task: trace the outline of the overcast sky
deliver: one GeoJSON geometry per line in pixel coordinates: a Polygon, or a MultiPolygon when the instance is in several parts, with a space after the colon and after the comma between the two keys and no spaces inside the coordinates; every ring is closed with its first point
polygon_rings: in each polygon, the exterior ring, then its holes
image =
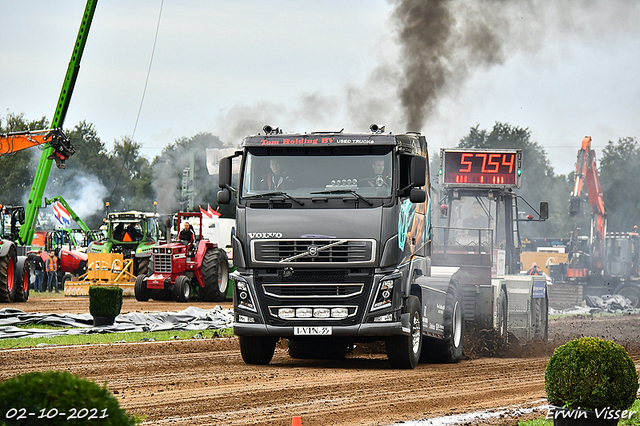
{"type": "MultiPolygon", "coordinates": [[[[257,133],[267,123],[291,132],[324,130],[366,131],[370,123],[385,124],[388,131],[399,133],[410,130],[398,94],[403,84],[402,62],[406,54],[398,38],[398,20],[393,18],[397,2],[380,0],[235,0],[164,0],[157,41],[147,89],[134,139],[143,145],[142,153],[152,159],[163,147],[181,137],[209,131],[228,143],[238,144],[244,134],[257,133]]],[[[451,9],[466,5],[453,14],[456,26],[475,25],[490,9],[500,20],[496,59],[479,64],[457,56],[455,43],[449,43],[453,52],[446,62],[453,77],[438,93],[419,130],[427,136],[431,149],[455,146],[473,125],[490,130],[496,121],[531,129],[532,139],[544,146],[557,173],[571,172],[583,135],[591,135],[599,156],[607,141],[640,134],[640,2],[619,0],[587,1],[494,1],[480,2],[471,19],[469,2],[445,2],[451,9]]],[[[81,120],[93,123],[106,146],[133,133],[147,75],[162,0],[99,0],[64,128],[71,128],[81,120]]],[[[0,118],[10,113],[24,113],[27,120],[52,117],[85,5],[84,0],[0,0],[0,118]]]]}

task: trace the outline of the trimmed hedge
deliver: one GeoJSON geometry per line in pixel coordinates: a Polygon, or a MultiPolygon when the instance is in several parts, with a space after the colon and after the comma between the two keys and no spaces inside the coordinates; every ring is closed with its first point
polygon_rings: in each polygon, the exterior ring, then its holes
{"type": "Polygon", "coordinates": [[[613,410],[625,410],[632,406],[635,400],[638,387],[638,377],[634,363],[623,347],[611,341],[590,337],[573,340],[557,348],[551,357],[545,371],[545,389],[549,403],[556,406],[577,409],[593,410],[609,407],[613,410]]]}
{"type": "Polygon", "coordinates": [[[0,425],[20,425],[83,426],[87,425],[98,426],[133,426],[142,423],[142,418],[130,415],[120,407],[117,399],[106,387],[102,387],[93,382],[67,372],[50,370],[43,372],[33,372],[15,376],[0,383],[0,425]]]}
{"type": "Polygon", "coordinates": [[[117,317],[121,311],[123,300],[123,292],[122,288],[114,286],[89,286],[89,293],[90,303],[89,307],[90,313],[93,317],[117,317]]]}

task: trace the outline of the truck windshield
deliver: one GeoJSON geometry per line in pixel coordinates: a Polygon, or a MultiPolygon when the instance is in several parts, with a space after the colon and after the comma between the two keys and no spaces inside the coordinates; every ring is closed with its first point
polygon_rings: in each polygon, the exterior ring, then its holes
{"type": "Polygon", "coordinates": [[[315,148],[311,147],[283,149],[267,148],[254,148],[249,151],[245,160],[242,183],[242,197],[248,197],[281,191],[291,196],[301,198],[318,196],[317,192],[324,192],[323,196],[344,196],[345,192],[355,191],[363,197],[371,198],[391,196],[393,169],[392,146],[345,146],[315,148]]]}

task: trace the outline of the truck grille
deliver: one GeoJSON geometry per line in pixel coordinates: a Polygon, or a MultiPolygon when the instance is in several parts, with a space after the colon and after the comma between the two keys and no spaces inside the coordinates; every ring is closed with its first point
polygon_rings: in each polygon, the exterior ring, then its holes
{"type": "Polygon", "coordinates": [[[374,277],[374,269],[347,268],[343,269],[302,269],[296,268],[286,271],[282,269],[254,269],[254,281],[256,285],[258,301],[265,311],[271,312],[266,323],[274,325],[291,325],[304,324],[309,320],[304,318],[283,319],[278,316],[277,312],[279,308],[318,307],[331,309],[336,308],[348,308],[348,317],[341,319],[332,317],[324,319],[334,324],[351,325],[355,324],[362,319],[373,283],[374,277]]]}
{"type": "Polygon", "coordinates": [[[365,284],[353,284],[263,284],[263,288],[266,295],[278,298],[315,298],[319,297],[340,298],[346,298],[361,294],[365,284]]]}
{"type": "Polygon", "coordinates": [[[154,254],[154,272],[161,273],[171,273],[171,254],[154,254]]]}
{"type": "Polygon", "coordinates": [[[375,240],[361,239],[295,239],[279,239],[275,240],[252,240],[252,256],[254,261],[283,264],[291,263],[296,264],[310,263],[314,264],[323,263],[337,264],[344,263],[364,263],[373,262],[375,257],[375,240]]]}

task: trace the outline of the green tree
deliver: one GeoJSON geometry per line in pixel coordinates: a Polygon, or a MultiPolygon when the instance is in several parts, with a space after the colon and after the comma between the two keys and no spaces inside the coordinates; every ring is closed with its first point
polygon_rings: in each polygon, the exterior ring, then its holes
{"type": "Polygon", "coordinates": [[[125,137],[120,141],[115,140],[113,149],[109,152],[109,161],[105,167],[106,173],[103,182],[110,192],[107,198],[111,205],[111,210],[126,210],[133,209],[143,211],[152,211],[155,194],[153,190],[151,166],[149,160],[140,154],[141,145],[129,137],[125,137]]]}
{"type": "Polygon", "coordinates": [[[640,188],[634,176],[634,172],[640,169],[640,147],[636,139],[632,137],[619,138],[617,144],[610,140],[604,149],[599,169],[599,176],[604,200],[605,210],[608,216],[607,223],[608,230],[615,231],[629,231],[636,225],[640,225],[640,188]]]}
{"type": "MultiPolygon", "coordinates": [[[[37,146],[32,148],[19,151],[12,154],[2,155],[0,158],[0,204],[11,205],[21,205],[26,201],[33,182],[34,173],[43,148],[42,146],[37,146]]],[[[44,117],[37,120],[27,121],[24,116],[24,113],[16,114],[9,112],[4,120],[0,116],[0,133],[8,133],[29,130],[41,130],[49,128],[49,121],[44,117]]]]}
{"type": "MultiPolygon", "coordinates": [[[[550,218],[545,222],[520,223],[521,238],[546,237],[566,237],[572,228],[568,215],[568,202],[570,191],[570,184],[565,175],[556,175],[548,159],[544,148],[537,142],[531,141],[531,135],[529,129],[510,125],[506,123],[496,122],[491,131],[479,129],[479,124],[471,128],[469,134],[460,140],[458,147],[463,148],[498,149],[522,149],[523,153],[522,180],[522,187],[518,191],[519,195],[538,211],[540,201],[549,201],[550,218]]],[[[535,216],[531,209],[520,199],[518,205],[519,210],[535,216]]]]}

